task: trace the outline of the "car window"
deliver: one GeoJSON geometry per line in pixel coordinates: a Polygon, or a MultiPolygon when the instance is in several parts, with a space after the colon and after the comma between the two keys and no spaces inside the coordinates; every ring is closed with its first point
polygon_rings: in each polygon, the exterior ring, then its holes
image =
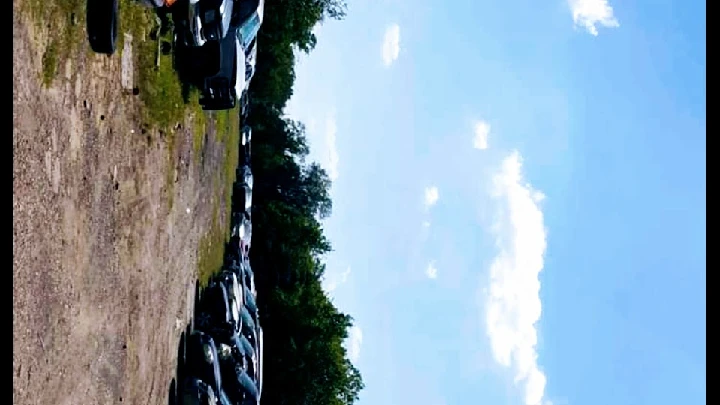
{"type": "Polygon", "coordinates": [[[248,49],[250,43],[255,39],[256,35],[259,30],[260,26],[260,21],[259,17],[256,12],[246,21],[242,23],[242,24],[238,30],[238,35],[242,42],[245,49],[248,49]]]}

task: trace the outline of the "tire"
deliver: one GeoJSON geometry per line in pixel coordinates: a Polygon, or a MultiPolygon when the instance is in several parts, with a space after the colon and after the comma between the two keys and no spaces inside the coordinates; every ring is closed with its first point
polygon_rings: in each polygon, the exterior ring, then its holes
{"type": "Polygon", "coordinates": [[[118,0],[87,0],[87,25],[88,39],[92,50],[97,53],[112,55],[115,51],[118,32],[118,0]]]}

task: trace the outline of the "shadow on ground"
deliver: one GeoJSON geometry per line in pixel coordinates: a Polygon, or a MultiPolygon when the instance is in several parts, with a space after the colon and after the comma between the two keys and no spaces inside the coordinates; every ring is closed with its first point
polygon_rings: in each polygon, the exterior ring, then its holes
{"type": "Polygon", "coordinates": [[[187,374],[186,363],[186,343],[187,337],[194,331],[194,320],[196,317],[199,306],[200,294],[200,286],[199,281],[196,281],[194,294],[193,311],[189,320],[184,329],[180,334],[177,350],[177,362],[175,375],[171,380],[168,389],[168,405],[181,405],[180,398],[187,374]]]}

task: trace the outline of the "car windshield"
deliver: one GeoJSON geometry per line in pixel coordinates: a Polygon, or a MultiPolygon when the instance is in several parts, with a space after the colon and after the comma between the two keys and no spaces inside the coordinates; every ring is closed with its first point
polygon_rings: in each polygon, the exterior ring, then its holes
{"type": "Polygon", "coordinates": [[[244,49],[248,49],[251,43],[255,38],[260,27],[261,23],[260,16],[255,12],[248,20],[242,23],[238,30],[238,36],[242,43],[244,49]]]}

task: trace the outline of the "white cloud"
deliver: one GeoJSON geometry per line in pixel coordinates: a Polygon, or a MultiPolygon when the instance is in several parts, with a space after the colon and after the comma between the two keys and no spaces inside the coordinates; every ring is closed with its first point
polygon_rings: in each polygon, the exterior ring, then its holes
{"type": "Polygon", "coordinates": [[[427,208],[434,206],[437,202],[439,198],[439,193],[438,188],[434,186],[429,186],[431,187],[426,187],[424,193],[424,203],[427,208]]]}
{"type": "Polygon", "coordinates": [[[360,354],[363,338],[362,329],[358,326],[352,326],[348,332],[348,338],[347,345],[348,357],[354,364],[358,361],[360,354]]]}
{"type": "Polygon", "coordinates": [[[330,180],[335,181],[339,175],[338,169],[339,163],[339,155],[337,150],[336,141],[337,125],[333,114],[326,118],[325,127],[325,133],[326,155],[324,158],[324,165],[327,171],[330,180]]]}
{"type": "Polygon", "coordinates": [[[436,279],[437,277],[437,269],[435,266],[435,262],[431,261],[428,265],[425,272],[427,277],[431,279],[436,279]]]}
{"type": "Polygon", "coordinates": [[[332,274],[325,273],[325,277],[323,280],[323,287],[328,293],[332,293],[337,287],[347,282],[348,278],[351,273],[351,269],[349,266],[345,271],[339,274],[336,272],[332,274]]]}
{"type": "Polygon", "coordinates": [[[473,146],[475,149],[484,150],[488,148],[488,138],[491,127],[487,122],[481,120],[475,123],[474,132],[473,146]]]}
{"type": "Polygon", "coordinates": [[[422,227],[425,229],[429,228],[431,226],[431,222],[426,220],[422,222],[422,227]]]}
{"type": "Polygon", "coordinates": [[[400,28],[398,24],[391,24],[386,30],[384,36],[382,47],[382,57],[384,65],[388,68],[398,58],[400,49],[400,28]]]}
{"type": "Polygon", "coordinates": [[[567,0],[571,10],[575,26],[580,26],[585,28],[592,36],[598,36],[597,25],[598,24],[608,28],[612,28],[619,27],[619,23],[614,15],[613,8],[609,5],[607,0],[567,0]]]}
{"type": "Polygon", "coordinates": [[[540,320],[541,309],[539,273],[543,270],[546,245],[546,231],[542,212],[538,204],[544,197],[542,193],[534,190],[522,177],[522,157],[515,151],[503,160],[500,171],[493,177],[493,196],[501,203],[493,229],[498,252],[490,267],[490,284],[486,305],[486,327],[493,355],[497,363],[512,370],[516,383],[522,386],[525,405],[539,405],[548,403],[544,398],[546,377],[539,367],[537,348],[538,334],[536,323],[540,320]]]}

